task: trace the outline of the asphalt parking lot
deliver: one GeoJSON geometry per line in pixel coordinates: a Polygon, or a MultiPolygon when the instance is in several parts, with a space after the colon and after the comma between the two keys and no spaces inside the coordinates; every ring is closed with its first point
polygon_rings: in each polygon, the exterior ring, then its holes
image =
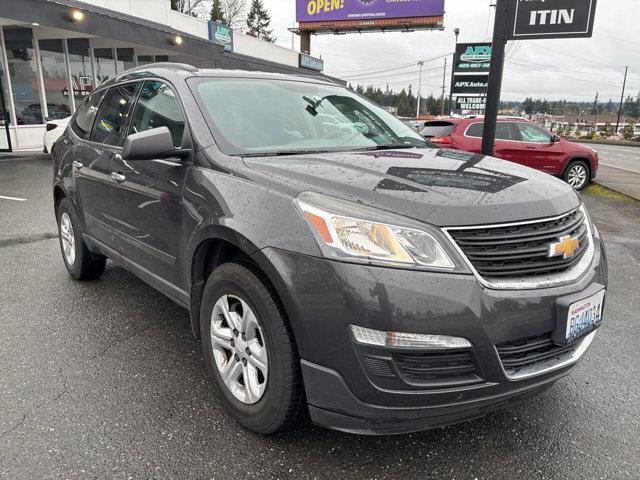
{"type": "Polygon", "coordinates": [[[308,426],[294,432],[266,438],[245,431],[227,414],[207,377],[199,343],[191,336],[187,312],[111,262],[99,281],[77,284],[68,277],[60,257],[50,191],[51,166],[47,157],[36,156],[14,160],[0,159],[0,409],[0,477],[10,479],[83,478],[441,478],[451,479],[516,478],[557,479],[640,479],[640,321],[640,202],[594,185],[583,196],[608,246],[611,279],[605,321],[585,361],[569,376],[535,399],[471,422],[412,435],[385,437],[358,437],[308,426]]]}

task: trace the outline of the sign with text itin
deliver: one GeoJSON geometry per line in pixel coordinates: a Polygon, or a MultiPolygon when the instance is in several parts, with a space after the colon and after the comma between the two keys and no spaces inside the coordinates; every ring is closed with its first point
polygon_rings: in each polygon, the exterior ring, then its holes
{"type": "Polygon", "coordinates": [[[592,37],[597,0],[515,0],[511,12],[507,34],[509,40],[568,38],[592,37]]]}

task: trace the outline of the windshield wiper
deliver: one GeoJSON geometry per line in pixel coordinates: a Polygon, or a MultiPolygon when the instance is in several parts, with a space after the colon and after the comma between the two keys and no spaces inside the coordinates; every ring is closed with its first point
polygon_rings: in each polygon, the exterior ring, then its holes
{"type": "Polygon", "coordinates": [[[418,148],[415,146],[410,144],[406,144],[404,143],[402,144],[388,144],[376,145],[375,147],[367,148],[370,150],[382,150],[403,149],[407,149],[418,148]]]}
{"type": "Polygon", "coordinates": [[[307,154],[329,153],[329,150],[281,150],[283,151],[265,152],[247,153],[239,155],[245,157],[254,157],[277,156],[300,155],[307,154]]]}

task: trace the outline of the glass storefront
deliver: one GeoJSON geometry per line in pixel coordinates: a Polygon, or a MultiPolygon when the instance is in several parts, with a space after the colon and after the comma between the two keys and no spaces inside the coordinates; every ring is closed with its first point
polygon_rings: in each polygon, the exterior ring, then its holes
{"type": "MultiPolygon", "coordinates": [[[[89,51],[89,40],[85,38],[67,39],[67,45],[73,95],[75,100],[76,108],[94,89],[94,80],[90,54],[89,51]]],[[[69,93],[67,90],[66,94],[68,97],[69,93]]]]}
{"type": "MultiPolygon", "coordinates": [[[[101,47],[93,49],[89,38],[46,38],[44,29],[15,26],[0,26],[0,89],[4,95],[5,105],[4,112],[0,107],[0,130],[5,123],[13,126],[37,126],[46,123],[47,119],[59,119],[69,117],[90,93],[102,83],[113,78],[119,73],[141,64],[169,60],[167,55],[138,56],[135,48],[104,48],[105,41],[100,38],[101,47]]],[[[4,147],[3,139],[0,143],[0,150],[4,147]]]]}
{"type": "Polygon", "coordinates": [[[10,27],[3,27],[9,77],[11,84],[17,125],[42,124],[43,120],[36,61],[35,51],[33,47],[32,30],[28,28],[10,27]]]}
{"type": "Polygon", "coordinates": [[[116,65],[113,53],[113,49],[109,48],[96,48],[94,50],[96,74],[97,86],[116,76],[116,65]]]}
{"type": "Polygon", "coordinates": [[[134,48],[116,48],[117,62],[118,73],[130,69],[136,66],[134,58],[134,48]]]}
{"type": "Polygon", "coordinates": [[[71,116],[71,105],[68,93],[69,87],[65,57],[64,52],[63,41],[58,39],[56,40],[39,40],[40,53],[40,57],[44,87],[47,104],[47,114],[49,119],[61,119],[71,116]]]}

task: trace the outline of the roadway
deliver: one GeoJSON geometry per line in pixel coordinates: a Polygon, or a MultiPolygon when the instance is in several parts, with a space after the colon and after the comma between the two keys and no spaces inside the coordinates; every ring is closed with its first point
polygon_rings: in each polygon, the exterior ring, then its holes
{"type": "Polygon", "coordinates": [[[199,342],[191,336],[188,313],[120,267],[110,263],[101,280],[77,284],[68,277],[60,255],[52,209],[50,160],[41,156],[14,161],[0,161],[0,331],[0,477],[13,480],[58,478],[135,479],[158,478],[266,478],[541,479],[639,479],[640,475],[640,373],[637,360],[640,349],[640,291],[637,287],[640,267],[640,203],[594,185],[582,194],[594,220],[601,230],[608,247],[611,277],[604,324],[587,356],[574,373],[534,399],[471,422],[416,434],[391,437],[356,437],[311,426],[268,438],[247,432],[227,414],[206,373],[199,342]]]}
{"type": "Polygon", "coordinates": [[[631,196],[640,200],[640,147],[632,147],[612,145],[590,144],[583,145],[593,148],[598,151],[600,160],[600,169],[598,175],[597,182],[608,187],[631,196]]]}

